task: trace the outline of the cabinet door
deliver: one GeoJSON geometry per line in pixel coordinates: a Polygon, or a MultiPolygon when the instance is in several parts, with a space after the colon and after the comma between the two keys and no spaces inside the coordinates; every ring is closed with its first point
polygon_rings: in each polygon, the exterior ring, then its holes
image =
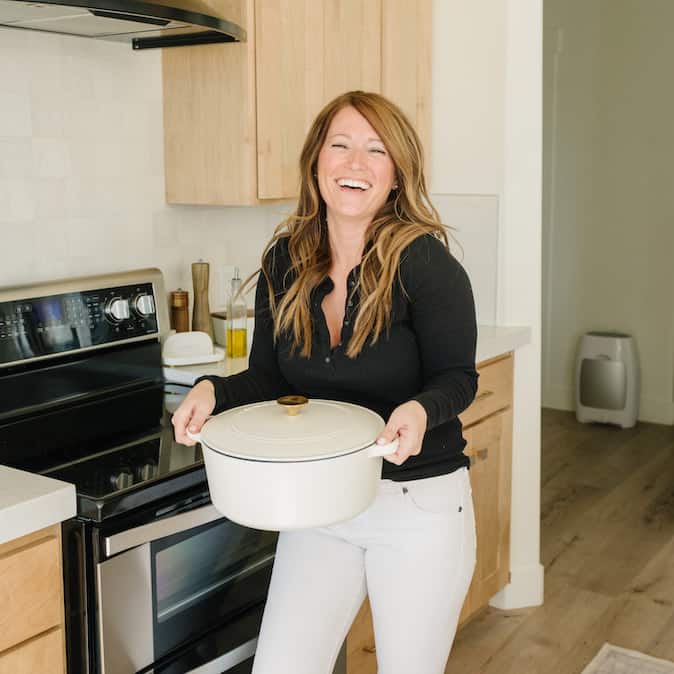
{"type": "Polygon", "coordinates": [[[477,536],[477,561],[473,579],[462,613],[460,623],[464,621],[488,603],[489,599],[507,584],[509,576],[511,475],[512,410],[508,409],[483,420],[464,432],[468,443],[466,451],[471,461],[470,477],[474,501],[477,536]]]}
{"type": "Polygon", "coordinates": [[[61,624],[63,619],[63,597],[61,573],[61,553],[58,532],[52,536],[53,529],[41,532],[43,537],[20,548],[0,555],[0,652],[8,649],[38,634],[61,624]]]}
{"type": "Polygon", "coordinates": [[[382,15],[382,94],[394,101],[403,111],[416,129],[424,148],[426,177],[430,186],[431,114],[432,39],[432,0],[383,0],[382,15]]]}
{"type": "Polygon", "coordinates": [[[347,638],[347,674],[376,674],[377,666],[372,617],[369,601],[366,597],[352,625],[347,638]]]}
{"type": "Polygon", "coordinates": [[[350,89],[380,90],[381,64],[381,0],[258,0],[256,7],[256,56],[258,195],[260,199],[295,198],[299,192],[299,157],[306,134],[317,113],[332,98],[350,89]]]}
{"type": "Polygon", "coordinates": [[[0,653],[0,674],[64,674],[65,670],[64,653],[64,633],[62,628],[58,627],[42,634],[4,653],[0,653]]]}
{"type": "Polygon", "coordinates": [[[257,203],[255,117],[254,8],[252,0],[212,0],[211,4],[223,14],[247,30],[247,42],[162,49],[162,57],[166,196],[167,204],[244,205],[257,203]]]}

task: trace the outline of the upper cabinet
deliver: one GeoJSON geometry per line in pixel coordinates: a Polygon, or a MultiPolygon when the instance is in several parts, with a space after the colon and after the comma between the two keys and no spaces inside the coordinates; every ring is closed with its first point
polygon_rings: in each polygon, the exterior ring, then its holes
{"type": "Polygon", "coordinates": [[[431,24],[431,0],[410,3],[404,0],[241,0],[240,4],[228,2],[220,5],[247,30],[248,42],[163,50],[165,161],[167,202],[212,205],[253,205],[265,200],[290,199],[297,197],[299,181],[298,160],[304,138],[314,117],[329,100],[350,89],[381,92],[402,107],[419,133],[427,153],[430,140],[431,24]]]}

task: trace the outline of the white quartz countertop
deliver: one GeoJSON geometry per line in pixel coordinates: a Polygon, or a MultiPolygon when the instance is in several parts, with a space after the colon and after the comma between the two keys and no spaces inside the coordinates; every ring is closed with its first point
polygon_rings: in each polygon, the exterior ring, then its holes
{"type": "Polygon", "coordinates": [[[52,525],[73,517],[76,512],[76,498],[74,485],[61,481],[0,465],[0,544],[52,525]]]}
{"type": "Polygon", "coordinates": [[[478,325],[478,332],[476,362],[479,363],[496,357],[508,352],[514,351],[518,348],[530,343],[531,339],[531,328],[522,326],[496,326],[478,325]]]}

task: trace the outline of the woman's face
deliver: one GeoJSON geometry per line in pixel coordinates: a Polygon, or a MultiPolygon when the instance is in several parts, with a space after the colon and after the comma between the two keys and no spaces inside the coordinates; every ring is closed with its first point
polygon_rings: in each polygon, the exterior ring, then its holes
{"type": "Polygon", "coordinates": [[[348,106],[338,112],[330,124],[325,141],[319,153],[316,172],[320,193],[326,204],[328,222],[349,220],[367,226],[386,201],[395,181],[395,167],[384,144],[370,124],[355,108],[348,106]]]}

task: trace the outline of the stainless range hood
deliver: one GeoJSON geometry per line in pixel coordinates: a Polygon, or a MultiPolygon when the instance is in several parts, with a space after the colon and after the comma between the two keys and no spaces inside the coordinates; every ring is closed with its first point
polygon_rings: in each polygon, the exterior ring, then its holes
{"type": "Polygon", "coordinates": [[[131,43],[134,49],[180,46],[221,42],[245,41],[246,33],[241,27],[215,14],[211,8],[200,0],[75,0],[34,2],[27,0],[0,0],[0,27],[42,31],[70,35],[131,43]]]}

